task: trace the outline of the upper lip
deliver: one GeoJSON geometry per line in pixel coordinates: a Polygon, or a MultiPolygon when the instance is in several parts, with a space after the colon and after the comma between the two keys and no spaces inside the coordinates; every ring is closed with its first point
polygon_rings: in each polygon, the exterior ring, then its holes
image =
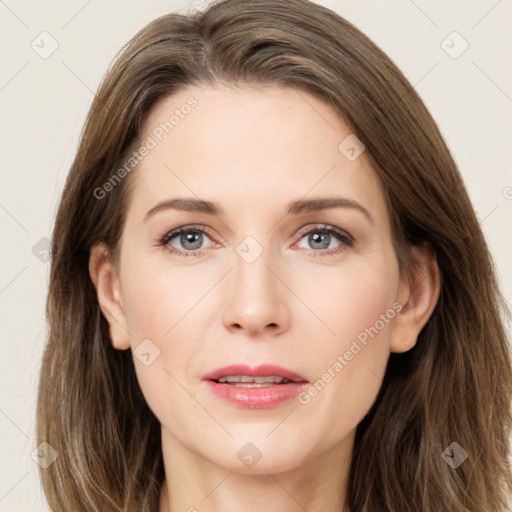
{"type": "Polygon", "coordinates": [[[265,364],[254,367],[242,364],[235,364],[213,370],[202,377],[203,380],[216,380],[222,377],[229,376],[250,376],[255,377],[276,376],[285,378],[293,382],[309,382],[305,378],[297,373],[285,368],[275,365],[265,364]]]}

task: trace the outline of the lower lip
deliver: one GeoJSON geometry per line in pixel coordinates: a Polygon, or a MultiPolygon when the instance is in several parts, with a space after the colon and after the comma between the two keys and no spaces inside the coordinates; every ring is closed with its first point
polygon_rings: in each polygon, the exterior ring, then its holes
{"type": "Polygon", "coordinates": [[[299,394],[308,383],[292,383],[273,385],[266,387],[256,387],[252,388],[242,387],[207,380],[206,382],[211,392],[218,397],[231,404],[241,408],[258,409],[262,409],[275,407],[286,401],[291,399],[299,394]]]}

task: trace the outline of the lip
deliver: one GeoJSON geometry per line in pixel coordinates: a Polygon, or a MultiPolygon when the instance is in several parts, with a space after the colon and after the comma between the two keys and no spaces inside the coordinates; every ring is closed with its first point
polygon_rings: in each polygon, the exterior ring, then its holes
{"type": "Polygon", "coordinates": [[[305,378],[293,371],[274,365],[262,365],[253,368],[246,365],[233,365],[220,368],[206,374],[202,378],[210,391],[219,398],[239,408],[262,409],[275,407],[291,399],[300,393],[308,383],[305,378]],[[250,388],[236,386],[228,384],[215,382],[215,380],[228,375],[241,375],[257,377],[262,377],[274,375],[288,379],[289,383],[250,388]]]}

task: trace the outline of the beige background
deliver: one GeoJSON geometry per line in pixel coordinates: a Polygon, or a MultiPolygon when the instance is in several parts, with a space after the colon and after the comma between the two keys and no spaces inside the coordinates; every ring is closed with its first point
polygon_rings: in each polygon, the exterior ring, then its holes
{"type": "MultiPolygon", "coordinates": [[[[1,176],[0,199],[0,222],[2,237],[0,276],[0,307],[2,338],[2,355],[0,359],[0,512],[33,512],[46,510],[38,479],[37,467],[30,455],[34,448],[34,418],[36,386],[45,333],[44,308],[49,266],[45,259],[45,237],[50,238],[54,213],[63,184],[74,154],[84,118],[100,80],[118,49],[142,26],[161,14],[191,6],[201,7],[205,2],[151,0],[147,1],[51,0],[43,2],[6,0],[0,3],[0,112],[1,176]],[[43,54],[52,50],[52,45],[59,45],[51,56],[43,54]]],[[[416,88],[437,121],[461,170],[493,253],[506,298],[512,304],[512,283],[510,222],[512,215],[512,69],[510,65],[512,53],[512,3],[508,0],[449,1],[435,0],[400,0],[384,2],[376,0],[325,0],[318,2],[337,11],[365,32],[395,61],[416,88]],[[467,45],[467,50],[454,59],[467,45]]]]}

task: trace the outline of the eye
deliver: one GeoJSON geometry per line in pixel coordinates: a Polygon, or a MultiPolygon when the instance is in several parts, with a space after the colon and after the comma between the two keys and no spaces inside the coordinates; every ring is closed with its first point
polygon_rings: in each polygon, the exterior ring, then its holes
{"type": "Polygon", "coordinates": [[[319,255],[326,256],[340,253],[348,247],[352,247],[354,244],[354,240],[352,236],[340,229],[333,226],[326,225],[322,225],[301,233],[301,241],[306,238],[306,243],[308,243],[313,250],[311,254],[315,256],[319,255]],[[338,245],[332,246],[332,242],[338,241],[338,245]]]}
{"type": "Polygon", "coordinates": [[[193,256],[199,254],[203,248],[203,244],[205,237],[209,239],[210,238],[207,233],[203,228],[196,226],[184,226],[168,233],[160,240],[159,245],[167,248],[170,253],[174,253],[183,256],[193,256]],[[182,247],[175,247],[177,243],[182,247]]]}
{"type": "MultiPolygon", "coordinates": [[[[312,249],[309,251],[311,255],[315,256],[319,255],[326,256],[337,254],[354,245],[354,241],[353,237],[341,229],[328,225],[321,225],[300,233],[300,238],[299,242],[305,239],[312,249]],[[337,245],[333,247],[332,243],[337,241],[337,245]]],[[[181,227],[171,231],[161,238],[158,245],[166,248],[171,254],[175,254],[186,257],[199,255],[204,249],[203,244],[206,239],[211,239],[204,227],[192,225],[181,227]]],[[[299,249],[305,247],[298,245],[299,249]]]]}

